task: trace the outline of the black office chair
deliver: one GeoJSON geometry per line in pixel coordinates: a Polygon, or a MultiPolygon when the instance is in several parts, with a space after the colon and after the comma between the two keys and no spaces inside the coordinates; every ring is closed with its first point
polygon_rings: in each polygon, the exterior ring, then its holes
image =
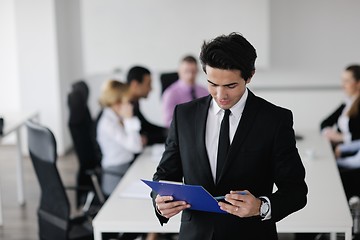
{"type": "Polygon", "coordinates": [[[354,196],[359,196],[360,198],[360,187],[358,183],[360,182],[360,169],[351,169],[339,168],[339,171],[343,186],[347,199],[347,200],[351,200],[349,199],[354,196]]]}
{"type": "Polygon", "coordinates": [[[163,94],[166,89],[167,88],[179,79],[178,73],[176,72],[170,72],[168,73],[163,73],[160,75],[161,87],[161,95],[163,94]]]}
{"type": "Polygon", "coordinates": [[[85,216],[86,215],[74,218],[70,218],[70,204],[58,171],[56,165],[57,156],[56,153],[56,141],[51,131],[45,127],[39,125],[29,121],[26,123],[28,135],[28,144],[30,156],[41,188],[41,196],[40,205],[38,209],[39,238],[42,240],[71,240],[76,239],[78,240],[93,239],[92,228],[89,219],[85,216]]]}
{"type": "Polygon", "coordinates": [[[87,85],[84,81],[77,81],[72,86],[72,91],[68,94],[69,118],[68,124],[76,153],[79,163],[79,170],[77,176],[77,185],[83,187],[87,187],[87,190],[77,190],[77,207],[83,204],[86,198],[88,191],[93,191],[94,186],[93,181],[97,179],[91,179],[96,171],[100,168],[101,151],[96,141],[96,128],[95,123],[92,118],[87,104],[89,93],[89,89],[87,85]]]}

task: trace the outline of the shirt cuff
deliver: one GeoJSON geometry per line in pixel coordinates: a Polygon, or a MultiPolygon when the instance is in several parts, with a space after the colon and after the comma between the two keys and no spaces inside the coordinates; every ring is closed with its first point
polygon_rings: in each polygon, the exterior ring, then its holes
{"type": "Polygon", "coordinates": [[[126,118],[123,120],[124,124],[124,129],[125,127],[126,131],[140,131],[141,127],[141,125],[140,120],[136,117],[132,117],[130,118],[126,118]]]}
{"type": "Polygon", "coordinates": [[[326,127],[322,129],[321,130],[321,134],[324,135],[325,135],[326,132],[330,130],[328,129],[331,129],[331,127],[326,127]]]}
{"type": "Polygon", "coordinates": [[[266,220],[270,220],[271,218],[271,203],[268,197],[264,196],[261,196],[258,198],[266,200],[269,204],[269,210],[265,217],[261,219],[263,220],[262,221],[266,220]]]}
{"type": "Polygon", "coordinates": [[[348,147],[349,149],[348,144],[339,144],[337,147],[339,148],[341,153],[348,152],[349,151],[348,147]]]}
{"type": "Polygon", "coordinates": [[[343,142],[346,143],[350,143],[352,139],[352,137],[351,133],[343,133],[343,142]]]}

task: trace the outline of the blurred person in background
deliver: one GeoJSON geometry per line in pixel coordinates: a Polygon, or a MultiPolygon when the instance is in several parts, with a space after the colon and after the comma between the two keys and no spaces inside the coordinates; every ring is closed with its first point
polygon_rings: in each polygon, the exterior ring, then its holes
{"type": "Polygon", "coordinates": [[[332,143],[337,161],[341,178],[345,193],[348,199],[355,195],[360,195],[360,188],[357,186],[360,181],[360,154],[357,147],[359,138],[360,140],[360,65],[351,65],[346,68],[342,74],[342,83],[343,89],[346,95],[345,101],[328,117],[321,123],[322,134],[332,143]]]}
{"type": "Polygon", "coordinates": [[[129,87],[125,84],[115,80],[109,80],[103,84],[100,98],[100,102],[103,108],[103,111],[97,125],[97,139],[103,156],[101,161],[101,165],[104,172],[102,176],[102,188],[105,195],[110,195],[129,167],[134,159],[135,155],[141,152],[143,148],[143,144],[140,132],[141,122],[133,113],[133,107],[129,100],[129,87]]]}
{"type": "MultiPolygon", "coordinates": [[[[133,112],[134,116],[140,120],[140,132],[142,140],[143,146],[148,145],[147,146],[159,143],[164,143],[166,139],[167,135],[167,129],[156,125],[148,121],[140,111],[140,106],[139,101],[142,99],[147,98],[149,94],[152,89],[152,85],[151,72],[147,68],[140,66],[135,66],[130,68],[127,75],[127,84],[129,88],[129,99],[133,107],[133,112]]],[[[145,236],[147,240],[155,240],[159,238],[158,233],[149,233],[145,236]]]]}
{"type": "Polygon", "coordinates": [[[196,78],[198,71],[198,65],[196,59],[192,56],[185,56],[181,61],[178,71],[179,79],[165,90],[162,97],[162,102],[164,121],[166,127],[169,127],[173,117],[173,113],[176,105],[194,100],[198,98],[203,97],[209,94],[206,88],[196,84],[196,78]]]}
{"type": "Polygon", "coordinates": [[[344,101],[332,114],[322,121],[321,126],[322,133],[327,139],[331,141],[334,146],[340,143],[348,143],[354,140],[360,139],[360,116],[359,112],[360,106],[360,65],[351,65],[346,68],[342,74],[342,86],[346,97],[344,101]]]}
{"type": "Polygon", "coordinates": [[[167,129],[153,124],[148,121],[143,115],[140,110],[139,100],[143,98],[147,98],[149,93],[152,89],[151,84],[151,74],[149,70],[143,67],[139,66],[133,66],[129,71],[127,75],[127,83],[129,87],[129,99],[133,105],[134,115],[140,120],[141,124],[141,128],[140,132],[143,137],[145,141],[146,145],[152,145],[158,143],[164,143],[166,139],[167,135],[167,129]]]}

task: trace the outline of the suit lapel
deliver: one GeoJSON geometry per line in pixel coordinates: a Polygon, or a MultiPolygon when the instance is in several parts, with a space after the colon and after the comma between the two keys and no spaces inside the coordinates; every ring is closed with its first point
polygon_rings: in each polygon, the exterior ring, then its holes
{"type": "Polygon", "coordinates": [[[209,108],[212,97],[210,96],[204,101],[199,101],[198,104],[196,114],[195,131],[200,133],[196,136],[196,149],[200,163],[204,168],[206,179],[209,179],[209,184],[210,182],[213,187],[214,183],[213,179],[209,160],[205,143],[206,125],[208,113],[209,108]]]}
{"type": "Polygon", "coordinates": [[[255,95],[249,90],[248,89],[249,92],[248,96],[240,122],[234,136],[234,138],[231,144],[227,158],[219,178],[217,182],[217,184],[220,182],[223,176],[226,172],[231,162],[232,161],[236,158],[236,154],[243,142],[247,136],[250,130],[253,125],[254,119],[258,111],[259,107],[259,103],[257,100],[255,95]]]}

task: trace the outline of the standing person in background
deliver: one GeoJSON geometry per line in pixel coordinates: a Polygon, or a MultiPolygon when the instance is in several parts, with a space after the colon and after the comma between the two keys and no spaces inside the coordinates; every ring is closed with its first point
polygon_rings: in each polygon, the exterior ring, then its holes
{"type": "Polygon", "coordinates": [[[198,65],[196,59],[192,56],[185,56],[181,61],[178,71],[179,79],[165,90],[162,97],[162,101],[164,121],[166,127],[169,127],[172,120],[174,110],[176,105],[194,100],[198,98],[203,97],[209,94],[206,88],[196,84],[196,78],[198,71],[198,65]]]}
{"type": "Polygon", "coordinates": [[[140,135],[140,121],[133,113],[133,107],[129,100],[129,87],[125,84],[115,80],[109,80],[103,84],[100,100],[103,110],[102,114],[98,122],[97,129],[97,138],[103,157],[101,161],[101,165],[103,170],[102,179],[102,189],[105,195],[109,196],[112,192],[130,166],[136,154],[141,153],[143,146],[142,139],[140,135]]]}
{"type": "Polygon", "coordinates": [[[329,116],[321,122],[321,129],[323,134],[327,139],[331,141],[334,146],[340,143],[348,143],[354,140],[360,139],[360,71],[360,65],[351,65],[346,68],[342,75],[342,85],[346,98],[344,102],[329,116]]]}
{"type": "Polygon", "coordinates": [[[129,86],[129,96],[130,100],[134,107],[134,115],[138,117],[141,123],[141,130],[140,132],[146,144],[147,145],[151,145],[157,143],[164,143],[167,135],[167,129],[153,124],[148,121],[143,115],[140,110],[139,101],[142,98],[147,98],[148,94],[152,90],[151,83],[151,74],[149,70],[143,67],[139,66],[135,66],[130,69],[127,76],[127,82],[129,86]]]}

